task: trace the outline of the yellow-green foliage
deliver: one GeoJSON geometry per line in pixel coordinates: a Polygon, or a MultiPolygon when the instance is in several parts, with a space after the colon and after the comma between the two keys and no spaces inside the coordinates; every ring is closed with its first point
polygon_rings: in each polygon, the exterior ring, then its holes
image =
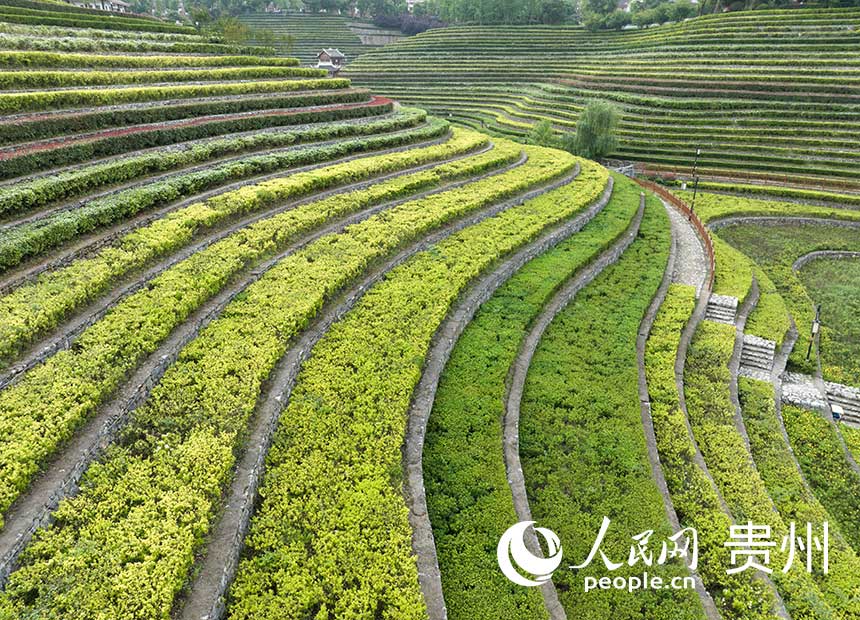
{"type": "Polygon", "coordinates": [[[730,559],[728,551],[724,545],[732,520],[722,509],[720,498],[703,470],[695,461],[696,448],[689,434],[684,414],[680,407],[675,378],[675,361],[682,332],[695,307],[695,288],[688,286],[672,285],[658,313],[646,346],[646,374],[651,402],[651,413],[663,470],[674,506],[682,525],[696,528],[699,536],[699,573],[705,586],[714,599],[723,617],[741,620],[776,618],[774,611],[775,600],[769,589],[748,574],[727,575],[726,570],[730,559]]]}
{"type": "MultiPolygon", "coordinates": [[[[403,203],[347,228],[343,234],[327,235],[281,261],[235,299],[180,354],[125,429],[122,440],[112,446],[103,462],[89,469],[79,495],[60,504],[54,526],[38,532],[0,598],[0,615],[48,615],[77,620],[101,614],[132,620],[167,618],[216,511],[264,382],[294,337],[341,288],[354,281],[374,262],[447,222],[546,182],[573,168],[574,158],[544,149],[530,148],[528,162],[517,168],[464,186],[403,203]]],[[[371,512],[356,520],[340,519],[337,527],[355,526],[366,536],[364,551],[322,568],[332,587],[351,568],[359,572],[346,583],[351,595],[335,600],[341,607],[363,610],[366,618],[380,604],[397,617],[419,617],[423,612],[402,497],[390,486],[399,466],[400,442],[394,428],[361,422],[352,432],[337,421],[330,431],[346,433],[345,441],[362,438],[374,427],[382,431],[385,439],[367,447],[397,457],[367,468],[376,474],[365,486],[349,484],[345,491],[358,494],[337,503],[349,513],[363,506],[371,512]],[[398,499],[390,515],[376,500],[383,489],[388,500],[398,499]],[[373,540],[384,538],[385,557],[371,552],[373,540]],[[374,556],[366,565],[357,560],[374,556]]],[[[543,227],[566,216],[556,203],[543,201],[492,219],[498,226],[473,227],[450,243],[477,253],[476,268],[536,234],[543,227]]],[[[330,477],[311,466],[290,479],[297,483],[330,484],[333,494],[346,471],[330,477]]],[[[290,583],[280,591],[310,602],[321,590],[309,580],[284,578],[290,583]]],[[[395,345],[403,341],[390,335],[391,326],[430,328],[415,311],[399,322],[385,322],[385,338],[395,345]]],[[[133,324],[124,332],[112,325],[106,332],[132,351],[142,343],[133,324]]],[[[320,529],[316,541],[340,541],[354,549],[353,538],[320,529]]],[[[93,336],[71,355],[84,351],[96,356],[103,347],[93,336]]],[[[382,385],[350,394],[393,395],[385,389],[392,377],[387,373],[382,385]]],[[[309,443],[322,437],[336,449],[335,435],[300,432],[309,443]]],[[[410,294],[387,306],[394,311],[417,297],[412,279],[410,294]]],[[[326,511],[305,511],[303,507],[289,515],[325,518],[326,511]]],[[[166,303],[149,316],[151,321],[176,309],[166,303]]],[[[443,297],[430,296],[427,308],[438,310],[443,297]]],[[[360,406],[361,399],[339,398],[338,404],[360,406]]],[[[245,192],[236,202],[252,204],[254,195],[245,192]]],[[[351,455],[358,466],[371,452],[351,455]]],[[[327,466],[346,467],[348,461],[329,461],[327,466]]],[[[403,424],[402,411],[387,422],[403,424]]],[[[327,501],[335,496],[324,492],[315,499],[327,501]]],[[[85,386],[84,372],[72,375],[85,386]]],[[[417,381],[417,367],[405,375],[417,381]]],[[[279,186],[269,185],[268,196],[279,186]]],[[[450,286],[462,281],[450,277],[450,286]]]]}
{"type": "MultiPolygon", "coordinates": [[[[729,386],[730,378],[729,364],[735,341],[735,326],[703,320],[689,348],[684,376],[684,388],[690,424],[709,470],[723,497],[737,522],[752,521],[757,524],[769,524],[775,539],[780,540],[789,530],[780,512],[774,509],[773,502],[736,425],[734,406],[730,398],[729,386]]],[[[774,570],[771,576],[793,618],[823,618],[835,612],[808,573],[796,570],[783,573],[781,569],[785,563],[786,552],[773,548],[770,561],[781,570],[774,570]]]]}

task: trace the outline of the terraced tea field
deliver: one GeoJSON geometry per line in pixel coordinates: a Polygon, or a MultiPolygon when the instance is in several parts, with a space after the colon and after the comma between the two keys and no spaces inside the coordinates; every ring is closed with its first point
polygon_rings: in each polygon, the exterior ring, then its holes
{"type": "Polygon", "coordinates": [[[559,132],[572,130],[586,100],[596,97],[617,103],[623,112],[619,133],[621,145],[613,157],[639,163],[641,171],[688,176],[695,151],[701,147],[700,170],[702,175],[850,188],[860,187],[856,170],[860,129],[860,12],[856,8],[794,11],[759,11],[712,15],[685,22],[636,31],[591,33],[577,26],[461,26],[432,30],[366,54],[349,65],[345,76],[380,93],[497,135],[522,137],[536,121],[549,120],[559,132]]]}
{"type": "MultiPolygon", "coordinates": [[[[182,26],[31,0],[0,1],[0,620],[519,619],[860,619],[860,382],[855,354],[860,214],[858,193],[710,182],[692,194],[621,176],[593,161],[502,137],[513,116],[466,102],[455,118],[489,121],[493,136],[400,103],[263,47],[230,45],[182,26]],[[768,526],[777,540],[795,523],[830,524],[830,569],[780,571],[790,552],[772,549],[773,572],[730,572],[729,527],[751,521],[768,526]],[[613,526],[601,549],[610,558],[627,560],[632,535],[651,530],[656,542],[685,527],[698,530],[698,563],[676,558],[591,564],[593,578],[632,579],[643,569],[690,587],[586,592],[581,572],[565,568],[586,558],[605,515],[613,526]],[[499,569],[497,543],[519,521],[535,521],[560,537],[565,563],[540,587],[519,586],[499,569]],[[821,332],[809,334],[815,303],[823,304],[821,332]]],[[[820,101],[743,99],[765,119],[796,105],[806,115],[815,162],[802,176],[844,187],[855,140],[851,104],[822,80],[820,101]]],[[[788,17],[764,12],[760,35],[777,39],[807,16],[832,38],[834,11],[796,11],[788,17]]],[[[606,37],[607,54],[622,37],[645,41],[698,32],[695,23],[606,37]]],[[[741,19],[705,19],[701,36],[732,39],[741,19]]],[[[737,135],[705,104],[685,110],[730,140],[737,135]]],[[[714,150],[714,171],[766,169],[714,150]]],[[[461,32],[447,28],[390,47],[404,49],[461,32]]],[[[657,99],[642,99],[642,117],[662,118],[657,99]]],[[[857,33],[852,12],[842,12],[848,44],[857,33]]],[[[570,39],[598,47],[597,38],[571,29],[570,39]]],[[[670,147],[654,132],[653,156],[670,147]]],[[[540,554],[531,533],[521,549],[540,554]]],[[[533,92],[569,87],[536,83],[533,92]]],[[[765,130],[748,147],[761,152],[765,130]]],[[[785,116],[785,135],[801,121],[785,116]]]]}
{"type": "Polygon", "coordinates": [[[324,48],[337,48],[347,56],[347,62],[351,62],[361,54],[375,47],[364,45],[356,32],[359,22],[341,16],[333,15],[289,12],[276,14],[264,13],[245,14],[240,17],[241,21],[257,31],[264,30],[282,38],[274,45],[279,52],[297,56],[303,65],[316,65],[318,53],[324,48]],[[292,47],[288,48],[287,42],[283,39],[287,34],[293,37],[292,47]]]}

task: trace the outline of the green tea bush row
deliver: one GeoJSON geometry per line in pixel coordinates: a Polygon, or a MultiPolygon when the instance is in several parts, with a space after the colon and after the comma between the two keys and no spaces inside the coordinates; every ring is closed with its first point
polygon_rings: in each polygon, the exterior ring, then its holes
{"type": "Polygon", "coordinates": [[[724,545],[733,519],[723,511],[717,492],[705,472],[696,462],[696,447],[689,434],[685,415],[680,407],[675,378],[675,362],[682,332],[696,305],[695,287],[672,284],[659,310],[647,342],[645,356],[646,376],[651,405],[651,412],[662,468],[681,527],[692,527],[697,530],[699,542],[699,565],[697,571],[723,617],[740,620],[765,619],[775,620],[775,599],[770,589],[747,573],[729,575],[725,572],[730,563],[730,552],[724,545]]]}
{"type": "Polygon", "coordinates": [[[846,424],[841,424],[839,427],[839,431],[843,438],[847,448],[852,456],[857,462],[860,457],[860,429],[846,424]]]}
{"type": "MultiPolygon", "coordinates": [[[[657,198],[650,195],[636,239],[614,265],[608,266],[593,282],[579,292],[546,329],[532,359],[523,392],[519,425],[519,452],[533,520],[556,532],[564,543],[564,555],[574,564],[587,557],[604,514],[612,520],[612,529],[600,548],[611,558],[623,561],[629,556],[631,536],[652,529],[657,541],[672,534],[650,467],[637,390],[636,341],[642,319],[663,277],[670,249],[670,234],[667,213],[657,198]]],[[[625,591],[601,592],[599,598],[583,592],[580,573],[564,569],[553,575],[559,599],[571,618],[594,618],[604,616],[688,619],[705,617],[694,589],[630,594],[625,591]]],[[[610,573],[598,559],[585,572],[596,577],[641,574],[640,567],[624,566],[610,573]]],[[[673,563],[651,569],[666,579],[689,574],[681,565],[673,563]]]]}
{"type": "MultiPolygon", "coordinates": [[[[0,32],[0,49],[15,50],[49,51],[92,52],[114,53],[123,52],[139,52],[222,54],[274,55],[274,49],[269,47],[253,47],[194,41],[168,41],[144,39],[139,37],[144,33],[134,33],[133,39],[128,32],[119,33],[125,38],[115,39],[98,36],[99,31],[92,30],[80,31],[87,33],[91,38],[80,36],[46,37],[31,36],[27,34],[6,34],[7,30],[0,32]]],[[[0,21],[0,27],[9,25],[0,21]]]]}
{"type": "Polygon", "coordinates": [[[774,341],[778,351],[781,346],[785,336],[791,327],[790,313],[782,297],[779,293],[775,285],[764,270],[759,267],[753,267],[760,294],[758,301],[748,317],[745,327],[745,333],[774,341]]]}
{"type": "MultiPolygon", "coordinates": [[[[492,544],[517,519],[503,459],[502,426],[506,377],[529,325],[560,285],[621,236],[638,209],[639,191],[618,174],[610,202],[581,231],[525,265],[483,304],[460,337],[441,376],[428,423],[423,454],[423,468],[426,497],[439,563],[446,607],[451,618],[507,618],[522,614],[535,618],[547,616],[538,590],[515,587],[499,571],[493,560],[492,544]]],[[[548,194],[543,198],[586,205],[598,198],[607,179],[605,170],[585,161],[575,182],[548,194]]]]}
{"type": "Polygon", "coordinates": [[[700,181],[699,186],[700,190],[707,190],[731,192],[743,194],[769,196],[775,199],[784,198],[798,198],[804,200],[828,202],[841,205],[860,206],[860,196],[851,194],[845,194],[816,190],[812,190],[778,186],[756,185],[752,184],[700,181]]]}
{"type": "Polygon", "coordinates": [[[751,261],[742,253],[720,238],[718,234],[711,233],[711,238],[714,249],[715,259],[715,271],[714,290],[716,294],[736,297],[741,305],[746,299],[752,286],[753,266],[751,261]]]}
{"type": "Polygon", "coordinates": [[[825,414],[811,411],[791,405],[784,405],[782,411],[785,427],[796,458],[808,483],[821,503],[836,520],[840,531],[856,552],[860,554],[860,476],[852,468],[845,453],[845,449],[832,423],[826,419],[825,414]]]}
{"type": "MultiPolygon", "coordinates": [[[[8,215],[42,207],[56,201],[73,198],[106,186],[118,184],[148,175],[192,165],[223,156],[269,148],[355,135],[367,135],[390,131],[416,125],[426,119],[426,114],[416,109],[405,109],[393,116],[356,123],[351,122],[315,124],[306,128],[280,132],[265,132],[242,136],[213,139],[200,143],[193,143],[180,150],[151,152],[88,166],[0,188],[0,215],[8,215]]],[[[314,101],[314,95],[303,96],[289,103],[314,104],[331,103],[330,97],[337,101],[338,90],[331,93],[319,93],[320,101],[314,101]]],[[[351,99],[364,100],[365,94],[344,91],[347,103],[351,99]]]]}
{"type": "Polygon", "coordinates": [[[113,16],[61,15],[53,12],[25,9],[16,9],[5,5],[0,7],[0,21],[22,24],[86,27],[113,30],[155,32],[166,32],[195,34],[196,30],[191,27],[173,25],[168,23],[129,18],[121,18],[113,16]]]}
{"type": "MultiPolygon", "coordinates": [[[[171,55],[157,56],[101,55],[20,51],[0,51],[0,67],[12,69],[25,69],[33,67],[89,68],[98,67],[139,68],[153,69],[171,67],[219,67],[242,66],[270,66],[297,67],[300,61],[295,58],[256,56],[193,56],[171,55]]],[[[123,83],[122,79],[108,83],[123,83]]]]}
{"type": "Polygon", "coordinates": [[[125,133],[120,129],[78,141],[72,140],[67,144],[60,143],[53,148],[26,150],[19,156],[6,159],[0,172],[0,178],[11,178],[54,167],[68,165],[132,151],[230,133],[253,131],[265,128],[310,123],[322,123],[330,121],[386,114],[393,110],[393,102],[371,101],[364,104],[337,104],[324,109],[270,110],[256,114],[183,122],[145,127],[140,131],[125,133]]]}
{"type": "MultiPolygon", "coordinates": [[[[735,216],[765,216],[806,217],[860,221],[860,211],[788,202],[758,199],[702,192],[697,195],[696,206],[697,212],[704,223],[723,218],[735,216]]],[[[692,191],[676,191],[677,195],[688,202],[692,197],[692,191]]]]}
{"type": "Polygon", "coordinates": [[[70,107],[98,106],[171,99],[209,97],[256,93],[264,93],[309,90],[325,90],[350,87],[349,80],[340,78],[333,79],[297,80],[224,83],[193,85],[174,85],[163,87],[156,86],[131,88],[76,90],[62,90],[28,93],[0,93],[0,113],[9,114],[31,111],[59,109],[70,107]]]}
{"type": "MultiPolygon", "coordinates": [[[[444,181],[474,174],[516,155],[516,148],[489,153],[418,174],[374,185],[369,189],[316,201],[258,222],[216,242],[165,270],[139,291],[127,297],[82,333],[71,348],[59,352],[34,368],[0,396],[0,424],[6,432],[0,459],[5,465],[1,486],[3,511],[25,489],[42,462],[97,408],[129,371],[158,346],[168,334],[240,270],[285,247],[331,218],[343,217],[368,206],[400,197],[444,181]],[[41,428],[34,437],[33,414],[41,419],[41,428]],[[32,403],[40,402],[38,414],[32,403]]],[[[99,257],[76,265],[78,274],[96,281],[118,276],[129,263],[145,261],[166,246],[187,242],[190,235],[175,233],[172,238],[166,233],[150,242],[147,238],[127,240],[138,243],[103,251],[99,257]],[[115,258],[118,266],[106,261],[115,258]]],[[[249,208],[249,203],[275,204],[307,192],[307,184],[321,185],[320,174],[313,178],[282,180],[234,196],[221,208],[249,208]]],[[[415,161],[431,161],[446,153],[474,145],[481,137],[461,134],[450,147],[431,147],[413,156],[376,161],[385,169],[398,170],[415,161]]],[[[210,205],[199,204],[195,215],[202,219],[209,205],[210,217],[219,215],[210,205]]],[[[81,303],[69,293],[54,303],[81,303]]],[[[79,284],[70,283],[80,296],[90,293],[79,284]]],[[[334,173],[344,174],[343,166],[334,173]]]]}
{"type": "MultiPolygon", "coordinates": [[[[370,265],[447,222],[557,177],[573,160],[559,163],[558,154],[530,147],[529,161],[517,169],[458,188],[408,202],[347,228],[344,233],[326,236],[284,259],[243,292],[181,352],[178,360],[169,368],[144,405],[136,409],[119,442],[113,445],[103,461],[91,467],[77,496],[61,503],[53,526],[40,532],[23,555],[20,569],[13,573],[0,600],[0,614],[51,614],[74,620],[105,612],[129,620],[168,616],[213,520],[262,385],[295,336],[315,316],[326,300],[365,271],[370,265]],[[76,568],[74,582],[62,577],[73,564],[76,568]]],[[[395,487],[387,495],[399,502],[394,524],[367,485],[358,493],[367,499],[361,503],[378,517],[354,522],[368,536],[384,535],[386,559],[369,563],[374,579],[358,581],[369,585],[339,603],[367,608],[367,596],[382,586],[388,593],[369,604],[390,602],[395,617],[411,617],[424,612],[417,582],[403,500],[395,487]]],[[[507,217],[502,242],[485,227],[477,239],[498,243],[495,253],[484,243],[477,254],[483,264],[536,231],[526,208],[521,218],[507,217]]],[[[369,466],[374,484],[390,486],[400,463],[400,439],[380,427],[387,439],[367,448],[396,454],[396,466],[369,466]]],[[[337,575],[350,568],[367,569],[369,539],[363,538],[364,553],[352,555],[349,563],[329,565],[337,575]]],[[[563,214],[553,202],[541,213],[544,226],[563,214]]],[[[313,476],[322,483],[344,479],[346,471],[334,476],[313,476]]],[[[102,337],[117,341],[118,327],[110,325],[102,337]]],[[[391,345],[403,340],[391,337],[392,323],[384,323],[391,345]]],[[[426,300],[435,310],[443,300],[438,296],[426,300]]],[[[317,531],[318,540],[330,539],[328,531],[317,531]]],[[[300,593],[298,581],[284,591],[300,593]]],[[[462,283],[446,274],[448,284],[462,283]]],[[[341,530],[340,540],[353,540],[341,530]]]]}
{"type": "MultiPolygon", "coordinates": [[[[735,329],[733,325],[704,321],[699,326],[688,351],[684,375],[684,387],[690,424],[709,470],[736,521],[770,525],[773,538],[780,540],[788,533],[788,528],[781,514],[775,506],[735,423],[735,408],[730,399],[730,376],[729,363],[735,343],[735,329]]],[[[788,550],[773,548],[769,559],[777,568],[770,576],[780,593],[787,609],[793,617],[824,618],[836,612],[830,603],[838,605],[839,601],[828,601],[819,590],[818,583],[805,569],[782,572],[788,550]]]]}
{"type": "MultiPolygon", "coordinates": [[[[118,129],[78,140],[71,139],[67,144],[61,139],[46,149],[21,149],[22,154],[5,159],[0,178],[7,178],[34,173],[46,169],[74,164],[128,152],[231,133],[238,133],[282,126],[316,123],[386,114],[393,109],[394,103],[382,100],[339,102],[326,107],[314,109],[287,109],[265,110],[259,114],[243,114],[220,116],[213,118],[191,119],[174,123],[155,124],[127,132],[118,129]]],[[[340,91],[319,91],[329,95],[340,91]]]]}
{"type": "Polygon", "coordinates": [[[252,176],[293,166],[328,160],[358,152],[407,144],[422,135],[421,129],[399,133],[346,140],[335,144],[284,151],[229,161],[211,168],[182,174],[94,200],[82,207],[61,211],[0,231],[0,270],[20,264],[25,259],[42,254],[80,236],[157,206],[166,204],[220,185],[252,176]]]}
{"type": "MultiPolygon", "coordinates": [[[[269,617],[278,610],[286,617],[302,617],[324,607],[335,617],[379,617],[426,618],[417,578],[406,507],[401,490],[401,451],[408,410],[432,336],[465,286],[500,258],[585,206],[580,203],[547,199],[547,194],[459,232],[390,272],[385,279],[367,292],[353,310],[321,339],[301,371],[268,455],[261,495],[263,499],[247,539],[249,557],[242,562],[232,592],[231,619],[269,617]]],[[[571,168],[574,158],[550,155],[562,170],[571,168]]]]}
{"type": "MultiPolygon", "coordinates": [[[[3,0],[3,7],[15,7],[27,9],[33,9],[55,13],[79,14],[88,15],[96,15],[102,17],[106,17],[106,12],[99,9],[92,9],[74,6],[61,1],[55,2],[40,2],[33,0],[3,0]]],[[[147,23],[161,24],[165,22],[160,22],[148,17],[138,16],[133,14],[119,13],[112,14],[125,20],[130,19],[139,19],[147,23]]]]}
{"type": "MultiPolygon", "coordinates": [[[[4,314],[0,322],[0,333],[3,337],[0,353],[0,362],[4,361],[46,330],[53,329],[66,315],[105,291],[119,277],[174,248],[176,244],[187,239],[172,239],[165,231],[174,226],[169,215],[166,223],[156,223],[121,238],[115,247],[99,252],[93,257],[80,259],[66,266],[42,274],[33,282],[23,284],[0,299],[4,314]],[[145,241],[151,236],[142,233],[162,229],[162,235],[153,235],[156,243],[139,243],[141,239],[145,241]]],[[[458,153],[469,143],[459,139],[448,142],[444,148],[432,151],[435,156],[458,153]]],[[[428,151],[417,148],[407,161],[420,163],[428,151]]],[[[390,167],[402,159],[390,160],[383,157],[375,160],[381,166],[390,167]]],[[[336,168],[329,166],[329,172],[336,168]]]]}
{"type": "Polygon", "coordinates": [[[127,84],[241,80],[260,79],[266,80],[296,78],[322,78],[327,75],[324,70],[291,66],[284,67],[268,66],[253,66],[251,67],[232,67],[208,69],[135,70],[121,71],[46,71],[29,69],[20,71],[5,71],[0,74],[0,89],[9,90],[13,89],[58,88],[78,86],[113,86],[127,84]]]}
{"type": "Polygon", "coordinates": [[[837,524],[807,487],[793,453],[780,428],[781,423],[776,413],[774,388],[771,384],[739,376],[738,382],[739,398],[755,464],[782,518],[804,525],[809,521],[818,533],[824,521],[830,522],[829,572],[825,575],[819,562],[813,564],[813,573],[825,597],[842,617],[854,617],[860,614],[860,561],[837,524]]]}
{"type": "MultiPolygon", "coordinates": [[[[69,37],[100,38],[120,40],[127,39],[131,36],[135,38],[156,41],[175,41],[221,43],[223,39],[219,34],[198,34],[139,32],[126,32],[88,28],[81,28],[40,25],[25,25],[0,22],[0,33],[22,34],[34,37],[69,37]]],[[[105,15],[100,10],[98,14],[105,15]]]]}
{"type": "MultiPolygon", "coordinates": [[[[283,108],[291,108],[322,105],[336,103],[351,103],[370,100],[366,90],[352,88],[256,96],[252,95],[243,97],[196,101],[190,99],[133,108],[135,122],[139,125],[204,116],[283,108]]],[[[127,125],[129,110],[121,107],[115,109],[108,107],[85,112],[50,114],[36,114],[31,117],[18,118],[0,124],[0,144],[33,141],[39,139],[54,137],[60,134],[74,134],[127,125]]]]}
{"type": "MultiPolygon", "coordinates": [[[[184,197],[200,189],[200,182],[217,185],[233,179],[230,174],[235,173],[280,170],[303,163],[317,163],[342,155],[386,147],[395,147],[438,136],[445,131],[446,125],[438,121],[427,126],[398,134],[345,141],[336,145],[244,159],[238,169],[229,164],[211,171],[211,175],[195,175],[169,179],[161,185],[153,184],[124,192],[117,200],[94,201],[90,213],[82,213],[87,207],[68,212],[66,233],[62,232],[63,218],[53,221],[55,235],[68,234],[69,230],[96,225],[101,221],[124,215],[123,210],[130,205],[151,207],[184,197]]],[[[166,231],[171,231],[167,238],[172,238],[178,222],[184,235],[200,226],[214,226],[235,214],[233,209],[228,209],[217,217],[208,212],[207,218],[198,220],[194,215],[200,202],[170,212],[152,223],[126,234],[118,240],[120,246],[136,249],[138,244],[131,240],[144,240],[151,236],[158,242],[153,245],[162,253],[172,248],[175,243],[165,243],[164,235],[166,231]]],[[[387,159],[382,155],[364,160],[352,161],[292,175],[299,184],[315,181],[327,189],[329,182],[338,184],[348,182],[351,177],[341,175],[373,176],[373,171],[364,167],[375,163],[383,170],[385,165],[395,165],[404,158],[387,159]]],[[[239,188],[211,198],[205,202],[215,204],[245,193],[254,191],[258,184],[248,188],[239,188]]],[[[11,348],[0,355],[0,359],[17,346],[9,334],[10,339],[3,343],[11,348]]],[[[92,285],[91,278],[83,278],[84,290],[89,290],[92,285]]],[[[38,325],[36,315],[27,320],[27,324],[38,325]]],[[[55,290],[56,302],[64,297],[55,290]]],[[[26,284],[23,290],[31,290],[26,284]]]]}

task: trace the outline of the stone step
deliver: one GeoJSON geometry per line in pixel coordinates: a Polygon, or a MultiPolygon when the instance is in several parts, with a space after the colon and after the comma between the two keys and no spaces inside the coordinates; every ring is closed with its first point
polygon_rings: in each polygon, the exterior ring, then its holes
{"type": "Polygon", "coordinates": [[[828,393],[828,400],[831,405],[839,405],[845,411],[846,415],[850,413],[856,415],[860,415],[860,404],[856,400],[839,397],[828,393]]]}
{"type": "Polygon", "coordinates": [[[758,360],[746,358],[741,358],[741,365],[756,368],[769,372],[773,369],[773,362],[765,360],[758,360]]]}
{"type": "Polygon", "coordinates": [[[707,311],[705,317],[707,320],[716,321],[722,322],[730,324],[734,324],[735,320],[735,316],[733,314],[719,313],[707,311]]]}
{"type": "Polygon", "coordinates": [[[771,356],[775,354],[775,347],[770,347],[762,346],[757,344],[744,341],[743,345],[744,349],[753,352],[759,353],[763,355],[771,356]]]}
{"type": "Polygon", "coordinates": [[[742,356],[755,359],[768,360],[773,360],[773,353],[768,351],[754,350],[744,347],[742,350],[742,356]]]}
{"type": "Polygon", "coordinates": [[[713,316],[730,319],[733,321],[736,315],[734,312],[729,309],[718,307],[708,307],[706,310],[706,316],[713,316]]]}
{"type": "Polygon", "coordinates": [[[860,389],[845,385],[829,382],[825,382],[825,388],[830,406],[832,411],[834,407],[842,408],[841,419],[850,422],[860,423],[860,389]]]}

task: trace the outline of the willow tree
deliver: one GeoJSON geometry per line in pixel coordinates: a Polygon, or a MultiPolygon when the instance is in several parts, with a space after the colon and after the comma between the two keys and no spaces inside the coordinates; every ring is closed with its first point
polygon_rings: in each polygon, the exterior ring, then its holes
{"type": "Polygon", "coordinates": [[[618,142],[616,131],[621,115],[619,110],[615,105],[603,100],[593,100],[588,102],[577,122],[575,134],[566,140],[565,148],[573,153],[589,159],[598,159],[610,154],[618,148],[618,142]]]}

